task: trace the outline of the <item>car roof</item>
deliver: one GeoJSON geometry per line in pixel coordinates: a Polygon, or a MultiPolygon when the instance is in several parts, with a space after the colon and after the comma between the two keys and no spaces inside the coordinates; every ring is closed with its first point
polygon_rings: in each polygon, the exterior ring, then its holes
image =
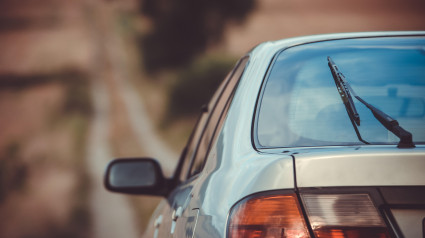
{"type": "Polygon", "coordinates": [[[337,40],[346,39],[363,38],[382,37],[392,37],[415,36],[425,36],[425,31],[384,31],[380,32],[364,32],[342,33],[325,34],[295,37],[273,41],[269,41],[261,43],[252,49],[248,54],[255,54],[257,50],[266,51],[277,51],[282,49],[304,44],[325,41],[337,40]]]}

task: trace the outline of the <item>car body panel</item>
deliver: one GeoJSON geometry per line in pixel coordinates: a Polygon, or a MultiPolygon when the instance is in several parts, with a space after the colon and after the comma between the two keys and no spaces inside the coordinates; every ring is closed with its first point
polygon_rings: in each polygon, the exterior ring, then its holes
{"type": "MultiPolygon", "coordinates": [[[[294,188],[293,164],[293,160],[291,156],[273,155],[259,156],[258,153],[244,154],[243,160],[230,164],[231,160],[227,159],[224,153],[221,158],[216,157],[218,162],[217,165],[208,164],[205,168],[205,172],[200,175],[198,182],[194,187],[192,200],[190,205],[191,209],[199,209],[199,222],[196,230],[195,237],[224,237],[228,213],[232,206],[241,199],[253,193],[284,188],[294,188]]],[[[213,148],[208,161],[214,161],[213,157],[218,155],[213,151],[218,151],[213,148]]],[[[218,144],[222,143],[219,138],[218,144]]]]}
{"type": "Polygon", "coordinates": [[[301,150],[295,155],[297,180],[297,187],[319,187],[328,186],[332,187],[349,186],[425,186],[425,146],[420,146],[410,149],[399,149],[394,146],[359,146],[357,147],[310,149],[301,150]]]}
{"type": "Polygon", "coordinates": [[[392,209],[391,211],[394,216],[397,223],[403,233],[404,237],[420,237],[421,232],[423,234],[424,225],[423,224],[425,217],[425,209],[408,209],[404,208],[406,209],[392,209]]]}

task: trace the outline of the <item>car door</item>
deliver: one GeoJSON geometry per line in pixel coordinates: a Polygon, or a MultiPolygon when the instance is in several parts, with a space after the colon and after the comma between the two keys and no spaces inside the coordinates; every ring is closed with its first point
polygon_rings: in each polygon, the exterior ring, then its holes
{"type": "Polygon", "coordinates": [[[243,58],[229,74],[219,87],[213,96],[208,105],[202,108],[200,117],[187,145],[184,150],[174,176],[179,179],[180,183],[170,194],[167,198],[162,211],[157,213],[154,224],[155,228],[154,237],[192,237],[194,232],[199,210],[190,206],[193,188],[198,182],[199,174],[204,164],[209,146],[214,137],[215,131],[228,101],[231,93],[234,89],[240,77],[247,62],[247,58],[243,58]]]}
{"type": "Polygon", "coordinates": [[[174,177],[178,179],[180,182],[179,186],[160,204],[153,216],[154,221],[149,224],[154,227],[149,227],[146,229],[155,229],[152,233],[154,238],[161,237],[170,237],[174,232],[175,226],[175,222],[179,217],[180,211],[177,211],[185,201],[185,197],[188,193],[190,189],[190,181],[187,181],[186,176],[187,171],[190,169],[191,158],[195,152],[198,145],[198,142],[202,134],[209,116],[207,106],[202,106],[199,118],[186,146],[183,151],[178,165],[175,172],[174,177]]]}
{"type": "Polygon", "coordinates": [[[180,183],[169,195],[159,209],[161,211],[155,212],[153,219],[155,220],[150,224],[155,227],[148,227],[148,229],[154,229],[154,237],[172,237],[175,232],[177,220],[184,220],[189,223],[196,214],[192,214],[193,212],[187,210],[187,204],[191,189],[196,179],[188,177],[189,172],[199,145],[199,143],[205,130],[206,125],[209,121],[210,115],[225,85],[225,81],[220,86],[214,95],[208,105],[204,105],[201,109],[201,112],[195,127],[186,146],[183,151],[178,165],[175,172],[174,177],[178,179],[180,183]],[[183,213],[184,211],[184,218],[182,219],[183,213]]]}
{"type": "Polygon", "coordinates": [[[222,123],[228,108],[234,91],[245,68],[248,58],[249,57],[244,57],[238,63],[235,68],[224,81],[214,95],[208,107],[208,119],[201,135],[196,142],[197,143],[196,150],[189,157],[191,161],[187,169],[183,171],[182,177],[187,179],[177,191],[173,206],[172,206],[175,212],[174,220],[172,224],[173,233],[173,237],[193,237],[194,231],[195,230],[199,213],[199,207],[193,204],[197,204],[197,202],[192,201],[194,197],[194,188],[204,181],[200,179],[201,172],[205,164],[210,147],[214,142],[216,134],[222,123]]]}
{"type": "Polygon", "coordinates": [[[196,222],[197,212],[187,208],[190,200],[190,196],[193,186],[197,181],[196,176],[190,176],[190,172],[193,164],[194,159],[198,152],[201,139],[203,138],[208,124],[211,124],[210,118],[220,94],[224,87],[223,83],[214,95],[211,101],[207,106],[202,107],[200,116],[196,127],[183,154],[181,163],[177,169],[175,176],[178,176],[181,182],[179,186],[173,191],[171,193],[168,199],[170,211],[166,219],[170,219],[169,226],[165,228],[168,232],[168,237],[191,237],[192,231],[196,222]],[[181,225],[177,228],[177,222],[181,225]]]}

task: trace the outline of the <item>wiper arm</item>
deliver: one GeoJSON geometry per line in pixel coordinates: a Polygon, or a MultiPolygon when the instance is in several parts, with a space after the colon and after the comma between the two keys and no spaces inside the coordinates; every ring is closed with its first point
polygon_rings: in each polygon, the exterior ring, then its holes
{"type": "Polygon", "coordinates": [[[412,134],[404,129],[399,125],[398,121],[394,119],[382,111],[373,106],[365,101],[363,99],[356,95],[355,97],[367,107],[369,108],[374,116],[386,129],[390,131],[400,139],[398,146],[400,148],[414,148],[415,146],[412,140],[412,134]]]}
{"type": "Polygon", "coordinates": [[[346,82],[345,77],[339,70],[338,68],[331,58],[331,57],[328,56],[328,65],[330,69],[337,88],[339,93],[347,112],[354,129],[359,140],[360,141],[366,144],[370,144],[367,141],[363,140],[357,127],[358,126],[360,126],[360,117],[357,111],[351,95],[348,82],[346,82]]]}
{"type": "MultiPolygon", "coordinates": [[[[331,69],[334,79],[337,84],[335,77],[342,81],[345,91],[349,93],[351,92],[357,100],[358,100],[362,103],[368,108],[369,108],[374,116],[386,129],[390,131],[400,139],[398,146],[400,148],[411,148],[415,147],[415,146],[412,140],[412,134],[404,129],[399,125],[398,121],[394,119],[382,111],[378,109],[372,105],[368,103],[356,94],[354,90],[351,87],[349,83],[345,81],[345,77],[339,71],[337,67],[330,57],[328,57],[328,64],[331,69]],[[335,73],[333,72],[335,68],[335,73]]],[[[356,113],[355,107],[354,110],[356,113]]],[[[340,90],[338,87],[338,91],[340,90]]],[[[344,103],[346,106],[345,102],[344,103]]]]}

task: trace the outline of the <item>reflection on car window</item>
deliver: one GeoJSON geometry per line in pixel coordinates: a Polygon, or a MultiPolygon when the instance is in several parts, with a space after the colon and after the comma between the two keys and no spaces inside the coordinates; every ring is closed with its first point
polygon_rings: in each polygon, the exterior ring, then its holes
{"type": "MultiPolygon", "coordinates": [[[[240,60],[236,67],[231,76],[225,83],[224,90],[217,95],[218,100],[215,107],[212,112],[204,133],[202,137],[191,168],[190,172],[190,176],[195,175],[201,171],[204,165],[210,145],[213,143],[215,135],[221,120],[225,118],[226,106],[231,102],[231,97],[238,82],[244,71],[246,65],[248,61],[248,56],[240,60]]],[[[217,97],[215,95],[213,98],[217,97]]]]}
{"type": "Polygon", "coordinates": [[[220,85],[212,97],[209,103],[201,108],[201,113],[198,119],[198,121],[190,138],[184,155],[183,162],[183,166],[180,174],[181,176],[181,180],[185,180],[188,176],[189,170],[194,158],[195,152],[197,151],[200,141],[201,137],[205,131],[205,127],[210,115],[210,111],[213,110],[217,102],[219,96],[222,92],[224,88],[226,83],[231,75],[231,73],[229,73],[220,85]]]}
{"type": "Polygon", "coordinates": [[[184,155],[183,162],[184,162],[181,171],[181,180],[185,180],[189,171],[191,160],[192,159],[195,152],[195,150],[198,144],[199,139],[204,128],[207,120],[208,114],[206,111],[202,111],[195,128],[194,129],[191,136],[190,140],[188,144],[184,155]]]}
{"type": "MultiPolygon", "coordinates": [[[[316,43],[288,49],[281,52],[275,61],[267,80],[259,107],[256,126],[258,144],[263,147],[285,147],[360,144],[349,119],[345,108],[342,103],[327,63],[327,57],[330,56],[335,60],[356,93],[367,101],[397,120],[403,128],[412,132],[414,143],[425,143],[425,39],[421,38],[408,39],[399,38],[397,44],[382,37],[381,39],[346,40],[316,43]]],[[[355,105],[361,118],[361,123],[358,129],[365,140],[373,144],[397,144],[399,139],[381,125],[367,108],[360,101],[354,100],[355,105]]]]}

